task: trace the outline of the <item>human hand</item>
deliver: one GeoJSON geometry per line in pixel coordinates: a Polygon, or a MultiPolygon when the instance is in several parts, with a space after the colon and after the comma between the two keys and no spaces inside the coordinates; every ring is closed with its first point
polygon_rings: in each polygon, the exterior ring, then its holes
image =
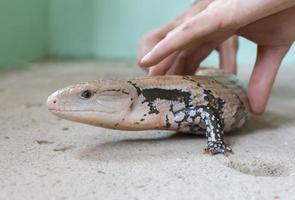
{"type": "Polygon", "coordinates": [[[173,54],[182,51],[181,58],[185,58],[196,49],[200,49],[204,46],[209,46],[216,47],[236,32],[238,29],[265,17],[291,7],[295,4],[295,0],[265,0],[261,1],[251,0],[246,1],[242,0],[202,0],[174,21],[162,29],[167,31],[155,30],[155,34],[159,37],[153,39],[146,49],[153,48],[140,60],[139,64],[143,67],[149,67],[154,66],[173,54]],[[198,7],[197,11],[193,12],[196,5],[198,7]],[[151,45],[153,41],[155,45],[151,45]]]}
{"type": "MultiPolygon", "coordinates": [[[[193,68],[198,63],[191,61],[185,64],[183,63],[193,52],[206,52],[201,50],[205,47],[208,53],[227,38],[237,32],[251,40],[255,41],[260,46],[256,66],[264,66],[267,61],[264,57],[277,56],[276,58],[272,58],[271,64],[276,71],[272,70],[272,72],[268,71],[264,74],[262,79],[258,77],[266,70],[261,67],[255,67],[249,86],[249,99],[251,106],[253,112],[257,114],[264,112],[265,106],[277,71],[282,59],[288,50],[293,40],[292,34],[286,35],[286,30],[282,35],[278,41],[272,40],[270,36],[266,41],[261,38],[261,34],[257,33],[260,38],[256,38],[256,34],[251,34],[251,26],[253,31],[263,29],[265,24],[271,27],[272,23],[261,20],[260,22],[257,20],[291,6],[295,4],[295,1],[281,0],[283,1],[267,0],[258,2],[254,1],[237,1],[216,0],[213,2],[205,1],[208,3],[203,11],[176,27],[162,38],[157,39],[161,42],[156,41],[152,49],[140,62],[141,66],[145,67],[149,67],[153,66],[159,68],[164,65],[171,66],[168,61],[173,61],[177,55],[177,63],[168,68],[177,69],[171,72],[174,74],[187,74],[183,70],[184,66],[189,69],[193,68]],[[279,48],[273,48],[280,44],[280,40],[287,37],[289,44],[285,43],[279,48]],[[244,26],[253,21],[257,21],[257,24],[260,23],[260,29],[254,25],[244,26]],[[257,92],[261,92],[259,96],[257,92]]],[[[290,28],[291,18],[284,17],[279,13],[275,18],[287,18],[288,23],[285,28],[290,28]]],[[[191,69],[190,74],[195,72],[191,69]]],[[[289,10],[289,15],[293,14],[289,10]]],[[[199,53],[197,56],[202,57],[199,53]]],[[[267,28],[265,32],[267,35],[267,28]]]]}
{"type": "MultiPolygon", "coordinates": [[[[238,41],[236,36],[233,36],[228,39],[222,43],[215,47],[215,46],[205,44],[201,47],[196,46],[193,51],[189,55],[186,50],[184,51],[178,51],[173,53],[165,58],[159,63],[155,65],[148,68],[142,67],[149,70],[149,75],[154,75],[177,74],[181,75],[184,74],[193,74],[199,66],[200,62],[210,54],[215,48],[219,52],[220,62],[220,68],[229,73],[236,73],[236,54],[238,46],[238,41]]],[[[203,0],[196,3],[170,23],[145,35],[143,39],[141,40],[138,51],[138,60],[139,64],[144,55],[153,49],[155,45],[165,38],[168,33],[197,14],[206,9],[208,5],[213,1],[211,0],[203,0]]]]}

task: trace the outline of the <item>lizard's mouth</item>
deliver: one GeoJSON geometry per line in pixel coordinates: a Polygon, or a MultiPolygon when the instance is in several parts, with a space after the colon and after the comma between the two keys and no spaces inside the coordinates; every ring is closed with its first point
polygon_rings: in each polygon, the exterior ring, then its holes
{"type": "Polygon", "coordinates": [[[57,116],[62,118],[66,118],[70,116],[74,117],[75,116],[81,116],[89,114],[90,115],[96,113],[97,113],[97,111],[91,110],[70,110],[54,109],[48,109],[51,113],[57,116]]]}
{"type": "Polygon", "coordinates": [[[108,111],[110,112],[105,111],[91,110],[68,110],[56,109],[48,108],[48,110],[54,114],[57,113],[55,114],[70,113],[102,113],[109,114],[113,114],[116,112],[108,111]]]}
{"type": "Polygon", "coordinates": [[[48,110],[54,115],[60,118],[79,122],[86,118],[86,119],[97,115],[96,112],[97,111],[87,110],[69,110],[55,109],[49,108],[48,110]]]}

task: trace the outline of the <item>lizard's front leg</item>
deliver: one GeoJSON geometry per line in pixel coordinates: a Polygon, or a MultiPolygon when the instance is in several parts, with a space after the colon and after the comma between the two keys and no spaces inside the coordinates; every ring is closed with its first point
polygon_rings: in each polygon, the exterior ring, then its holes
{"type": "MultiPolygon", "coordinates": [[[[172,110],[174,116],[174,120],[177,124],[179,130],[184,129],[181,129],[189,126],[190,132],[194,133],[204,128],[206,133],[207,141],[207,146],[205,149],[206,152],[213,154],[232,152],[232,149],[226,145],[223,139],[224,137],[224,121],[221,117],[220,111],[213,108],[209,106],[195,106],[197,107],[192,107],[180,110],[176,112],[172,110]]],[[[166,121],[168,120],[166,115],[166,121]]]]}
{"type": "Polygon", "coordinates": [[[207,146],[205,150],[207,152],[213,154],[232,152],[231,148],[226,145],[223,139],[224,137],[224,122],[220,116],[220,113],[209,106],[199,106],[192,108],[180,111],[181,112],[174,113],[176,118],[176,122],[178,123],[178,128],[186,124],[182,122],[187,122],[187,125],[191,127],[191,131],[194,132],[196,131],[195,126],[200,127],[201,123],[205,129],[207,140],[207,146]],[[199,118],[202,120],[195,120],[199,118]]]}
{"type": "Polygon", "coordinates": [[[202,108],[198,108],[196,112],[196,113],[200,114],[201,118],[205,124],[206,126],[207,147],[206,147],[205,151],[212,154],[216,154],[221,153],[225,154],[228,152],[232,152],[232,149],[225,144],[224,139],[224,129],[223,131],[224,126],[224,122],[221,118],[219,114],[209,107],[204,107],[202,108]]]}

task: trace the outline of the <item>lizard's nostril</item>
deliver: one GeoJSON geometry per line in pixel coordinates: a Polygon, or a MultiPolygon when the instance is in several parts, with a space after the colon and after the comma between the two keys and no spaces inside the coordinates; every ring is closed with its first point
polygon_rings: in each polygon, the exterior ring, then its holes
{"type": "Polygon", "coordinates": [[[58,105],[59,103],[55,92],[54,94],[50,95],[47,100],[47,106],[49,110],[54,110],[58,109],[58,105]]]}

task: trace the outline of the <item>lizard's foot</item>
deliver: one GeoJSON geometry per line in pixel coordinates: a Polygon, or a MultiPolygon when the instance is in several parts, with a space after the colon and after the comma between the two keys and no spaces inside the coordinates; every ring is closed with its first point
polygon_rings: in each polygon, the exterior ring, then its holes
{"type": "Polygon", "coordinates": [[[227,155],[227,153],[232,153],[232,149],[226,145],[223,141],[211,141],[209,142],[208,143],[206,149],[205,147],[205,152],[213,155],[221,153],[227,155]]]}

